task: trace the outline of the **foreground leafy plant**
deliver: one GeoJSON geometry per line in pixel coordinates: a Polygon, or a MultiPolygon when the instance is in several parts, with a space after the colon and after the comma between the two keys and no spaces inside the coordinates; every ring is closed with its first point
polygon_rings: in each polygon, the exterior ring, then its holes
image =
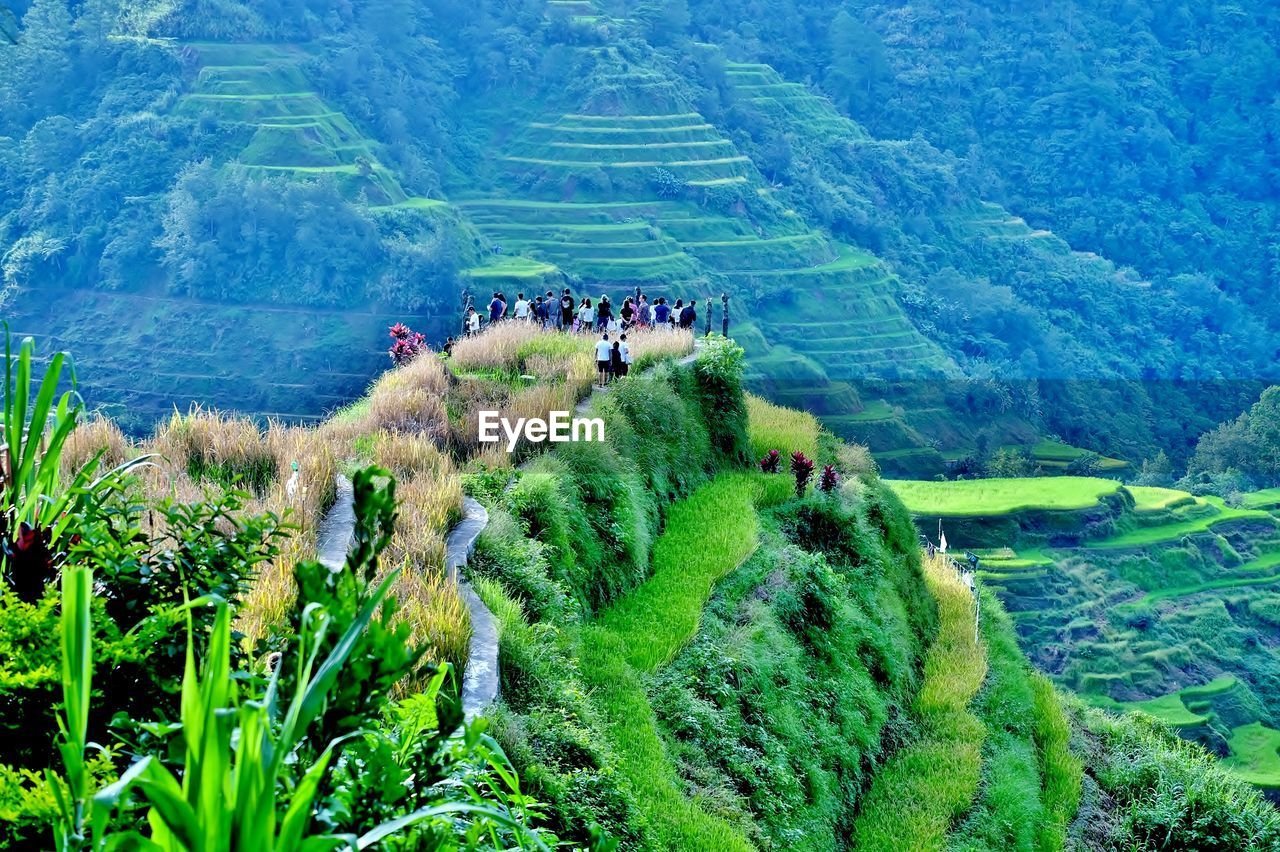
{"type": "MultiPolygon", "coordinates": [[[[235,849],[256,851],[366,849],[415,826],[429,825],[412,848],[429,849],[456,844],[457,831],[493,838],[495,846],[546,847],[523,823],[529,812],[514,775],[495,744],[484,760],[513,795],[499,797],[473,783],[462,798],[445,785],[431,787],[450,764],[444,760],[420,778],[419,807],[375,824],[357,825],[344,832],[314,827],[325,789],[332,783],[330,767],[348,741],[371,733],[359,727],[366,717],[339,712],[337,722],[350,730],[335,737],[316,736],[341,684],[352,684],[347,668],[353,657],[400,646],[399,666],[417,657],[404,651],[402,633],[385,631],[393,609],[387,598],[398,571],[387,572],[372,589],[366,587],[394,519],[394,488],[374,489],[372,480],[382,472],[374,469],[358,472],[357,545],[341,574],[357,579],[336,586],[346,593],[302,604],[296,643],[274,669],[262,690],[232,666],[231,607],[212,594],[186,604],[187,636],[177,753],[183,756],[179,773],[152,754],[139,759],[114,782],[93,793],[86,761],[88,717],[92,674],[91,568],[75,565],[64,573],[62,713],[59,717],[65,780],[50,771],[46,778],[58,804],[54,843],[59,851],[131,848],[188,852],[235,849]],[[194,615],[207,606],[215,612],[202,665],[196,666],[194,615]],[[114,819],[136,793],[148,805],[146,833],[125,819],[114,819]]],[[[482,743],[482,728],[473,727],[453,746],[458,760],[473,755],[482,743]]],[[[447,736],[437,733],[428,752],[434,758],[447,736]]],[[[407,730],[415,742],[401,746],[415,751],[422,731],[407,730]]]]}
{"type": "Polygon", "coordinates": [[[83,407],[73,389],[57,395],[66,362],[66,353],[53,353],[34,398],[31,394],[34,359],[34,340],[24,337],[16,356],[12,353],[11,338],[5,325],[5,377],[3,417],[0,432],[0,570],[24,602],[35,603],[54,576],[63,554],[58,550],[69,523],[94,505],[93,496],[104,484],[145,460],[139,458],[95,479],[103,454],[94,455],[67,483],[60,482],[59,459],[83,407]]]}

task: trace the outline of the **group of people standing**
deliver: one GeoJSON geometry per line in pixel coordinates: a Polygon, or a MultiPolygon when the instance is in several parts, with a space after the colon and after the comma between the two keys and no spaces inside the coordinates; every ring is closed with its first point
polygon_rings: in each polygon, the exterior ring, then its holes
{"type": "MultiPolygon", "coordinates": [[[[488,307],[488,325],[506,320],[535,323],[546,329],[587,333],[598,331],[617,334],[632,328],[693,328],[697,319],[697,301],[679,299],[671,306],[663,296],[651,303],[643,292],[636,298],[626,296],[617,309],[608,295],[602,295],[595,301],[588,297],[576,300],[568,287],[558,297],[550,290],[532,300],[526,298],[524,292],[518,293],[515,303],[509,306],[505,295],[500,291],[494,292],[488,307]]],[[[483,325],[483,317],[473,307],[468,310],[465,331],[467,335],[478,333],[483,325]]]]}

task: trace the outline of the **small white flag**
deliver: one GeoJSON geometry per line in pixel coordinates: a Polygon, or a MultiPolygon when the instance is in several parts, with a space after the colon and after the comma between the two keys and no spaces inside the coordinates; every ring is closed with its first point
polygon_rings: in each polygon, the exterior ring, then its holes
{"type": "Polygon", "coordinates": [[[946,538],[944,533],[940,533],[940,539],[939,548],[940,552],[945,554],[948,547],[946,538]]]}

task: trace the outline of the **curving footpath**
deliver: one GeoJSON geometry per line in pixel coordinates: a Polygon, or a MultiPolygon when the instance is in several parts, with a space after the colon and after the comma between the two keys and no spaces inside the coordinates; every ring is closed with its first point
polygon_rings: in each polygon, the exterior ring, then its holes
{"type": "MultiPolygon", "coordinates": [[[[469,497],[464,499],[462,518],[449,533],[446,540],[446,571],[458,583],[460,595],[469,610],[472,626],[468,663],[464,671],[462,690],[462,702],[466,720],[470,721],[496,699],[498,691],[498,639],[495,619],[468,583],[460,577],[460,568],[466,564],[474,550],[476,540],[488,523],[488,514],[481,504],[469,497]]],[[[355,520],[352,485],[346,477],[339,474],[336,478],[336,498],[334,504],[322,520],[318,531],[317,560],[331,570],[339,570],[345,562],[354,533],[355,520]]]]}
{"type": "MultiPolygon", "coordinates": [[[[465,718],[469,722],[497,699],[499,690],[499,642],[496,620],[468,582],[461,577],[460,569],[468,563],[478,538],[488,524],[488,513],[480,503],[471,497],[464,497],[463,517],[447,534],[445,564],[449,577],[457,583],[460,596],[469,610],[472,630],[462,688],[462,701],[465,718]]],[[[336,501],[319,524],[316,560],[332,570],[338,570],[344,565],[354,531],[355,520],[352,485],[346,477],[339,474],[336,478],[336,501]]],[[[695,338],[693,352],[677,361],[678,365],[687,365],[695,360],[703,345],[702,339],[695,338]]],[[[579,414],[585,413],[595,394],[603,390],[594,387],[592,392],[576,406],[579,414]]]]}

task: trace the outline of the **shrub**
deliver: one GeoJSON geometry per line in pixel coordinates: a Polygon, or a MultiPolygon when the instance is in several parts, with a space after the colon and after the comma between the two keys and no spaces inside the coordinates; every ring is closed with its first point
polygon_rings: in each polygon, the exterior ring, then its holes
{"type": "Polygon", "coordinates": [[[818,487],[821,492],[829,494],[834,492],[838,486],[840,478],[833,465],[828,464],[824,466],[819,480],[818,487]]]}
{"type": "Polygon", "coordinates": [[[428,351],[425,336],[412,330],[402,323],[397,323],[389,328],[389,335],[393,341],[392,346],[388,349],[388,354],[393,364],[398,367],[403,366],[413,360],[424,351],[428,351]]]}
{"type": "Polygon", "coordinates": [[[727,464],[742,465],[748,462],[747,412],[742,387],[744,350],[731,340],[713,335],[706,342],[694,363],[694,373],[698,381],[701,409],[710,430],[712,447],[727,464]]]}
{"type": "Polygon", "coordinates": [[[760,460],[759,465],[762,472],[771,474],[780,472],[781,452],[776,449],[772,449],[760,460]]]}
{"type": "Polygon", "coordinates": [[[802,451],[794,451],[791,456],[790,469],[795,479],[795,489],[797,497],[803,497],[813,473],[815,465],[813,461],[805,456],[802,451]]]}

